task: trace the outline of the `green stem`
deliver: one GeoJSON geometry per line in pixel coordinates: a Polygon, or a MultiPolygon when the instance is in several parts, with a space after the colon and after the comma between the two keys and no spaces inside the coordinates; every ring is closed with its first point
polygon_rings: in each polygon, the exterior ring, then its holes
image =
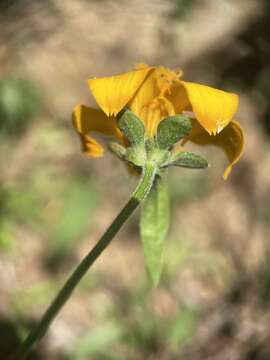
{"type": "Polygon", "coordinates": [[[30,333],[15,356],[15,359],[20,360],[26,359],[34,345],[44,336],[54,319],[65,304],[80,281],[95,261],[106,248],[125,222],[137,207],[148,194],[152,186],[156,173],[156,165],[152,163],[148,163],[145,167],[138,185],[130,199],[114,220],[94,247],[84,258],[67,280],[62,288],[43,316],[38,324],[30,333]]]}

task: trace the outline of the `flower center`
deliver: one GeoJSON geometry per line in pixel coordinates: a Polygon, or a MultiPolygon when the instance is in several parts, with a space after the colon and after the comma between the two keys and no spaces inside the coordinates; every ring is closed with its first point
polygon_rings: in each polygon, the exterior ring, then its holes
{"type": "MultiPolygon", "coordinates": [[[[150,85],[142,86],[143,90],[139,97],[139,101],[134,103],[131,108],[138,117],[143,121],[148,137],[154,137],[156,134],[157,128],[161,120],[166,117],[175,115],[175,109],[172,103],[168,98],[171,92],[173,84],[178,83],[182,74],[181,70],[172,71],[163,67],[160,67],[155,69],[148,79],[150,85]],[[143,101],[144,94],[146,95],[148,101],[143,101]]],[[[137,65],[137,69],[145,68],[144,64],[137,65]]]]}
{"type": "Polygon", "coordinates": [[[170,101],[166,98],[166,94],[170,93],[170,90],[173,83],[179,80],[179,78],[182,74],[180,70],[175,72],[169,70],[161,67],[157,69],[156,78],[156,87],[158,91],[158,95],[152,99],[150,103],[143,107],[143,114],[147,132],[150,137],[155,136],[157,128],[159,123],[164,117],[171,116],[175,115],[175,111],[174,107],[170,101]]]}
{"type": "Polygon", "coordinates": [[[181,70],[172,71],[162,67],[161,67],[157,69],[156,74],[156,82],[157,86],[160,91],[159,97],[160,96],[164,96],[166,92],[169,92],[171,87],[174,82],[178,82],[182,74],[181,70]]]}

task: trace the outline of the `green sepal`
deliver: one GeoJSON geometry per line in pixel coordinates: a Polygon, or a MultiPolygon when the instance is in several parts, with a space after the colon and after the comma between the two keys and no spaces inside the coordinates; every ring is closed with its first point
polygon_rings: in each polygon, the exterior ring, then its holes
{"type": "Polygon", "coordinates": [[[157,286],[159,282],[162,270],[163,264],[165,241],[169,226],[169,220],[170,216],[169,211],[169,195],[166,177],[157,177],[155,182],[148,196],[143,203],[140,222],[140,231],[143,248],[146,267],[148,273],[153,287],[157,286]]]}
{"type": "Polygon", "coordinates": [[[126,149],[125,158],[125,160],[137,166],[142,167],[145,165],[146,159],[146,152],[143,146],[134,146],[126,149]]]}
{"type": "Polygon", "coordinates": [[[181,115],[177,115],[168,117],[161,121],[157,129],[157,142],[160,149],[169,149],[176,143],[183,138],[189,134],[192,128],[191,122],[189,118],[185,116],[181,115]]]}
{"type": "Polygon", "coordinates": [[[208,167],[209,165],[207,161],[207,160],[196,154],[192,152],[180,152],[174,155],[173,155],[170,161],[167,165],[168,166],[175,166],[188,168],[199,169],[203,169],[208,167]]]}
{"type": "Polygon", "coordinates": [[[171,153],[167,150],[162,150],[158,148],[154,148],[148,155],[148,160],[151,161],[152,161],[157,164],[158,167],[162,167],[169,162],[171,157],[171,153]]]}
{"type": "Polygon", "coordinates": [[[125,137],[129,142],[131,146],[133,146],[140,145],[144,143],[144,139],[145,129],[143,122],[131,111],[128,109],[124,109],[118,114],[117,119],[119,129],[121,130],[125,137]]]}
{"type": "Polygon", "coordinates": [[[145,147],[147,155],[147,159],[154,162],[160,167],[164,164],[168,162],[170,158],[170,153],[168,150],[160,149],[157,144],[157,142],[155,138],[148,138],[145,142],[145,147]]]}
{"type": "Polygon", "coordinates": [[[123,159],[125,158],[126,150],[123,146],[118,143],[114,142],[110,142],[109,144],[108,142],[108,147],[111,152],[116,155],[119,159],[123,159]]]}
{"type": "Polygon", "coordinates": [[[155,138],[151,137],[152,138],[147,138],[145,141],[145,147],[148,154],[150,154],[153,150],[157,148],[157,143],[155,138]]]}

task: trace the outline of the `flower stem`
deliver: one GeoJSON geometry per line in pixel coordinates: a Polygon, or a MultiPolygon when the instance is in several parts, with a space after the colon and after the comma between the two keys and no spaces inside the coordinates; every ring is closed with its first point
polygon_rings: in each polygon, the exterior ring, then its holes
{"type": "Polygon", "coordinates": [[[38,324],[30,333],[26,339],[22,344],[14,359],[19,360],[23,360],[27,358],[34,345],[44,336],[54,319],[65,304],[80,281],[95,261],[106,248],[125,222],[148,194],[153,184],[156,173],[156,164],[150,163],[145,165],[139,183],[132,196],[108,228],[100,239],[88,254],[83,259],[68,279],[56,297],[42,317],[38,324]]]}

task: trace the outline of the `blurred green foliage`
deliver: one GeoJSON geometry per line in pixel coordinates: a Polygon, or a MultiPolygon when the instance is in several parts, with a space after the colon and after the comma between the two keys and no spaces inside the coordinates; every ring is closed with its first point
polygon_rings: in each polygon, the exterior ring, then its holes
{"type": "Polygon", "coordinates": [[[124,329],[123,329],[121,324],[117,321],[111,321],[98,326],[91,330],[86,332],[73,343],[70,350],[67,351],[65,358],[68,360],[86,360],[96,355],[101,356],[102,359],[113,359],[108,354],[108,352],[104,353],[104,349],[108,349],[110,347],[114,344],[119,342],[123,334],[124,329]]]}
{"type": "MultiPolygon", "coordinates": [[[[97,184],[85,177],[67,177],[56,182],[52,181],[46,185],[46,169],[43,169],[43,189],[39,181],[39,174],[34,172],[19,183],[7,190],[5,205],[7,211],[2,214],[2,226],[5,230],[0,239],[0,244],[3,250],[11,247],[11,237],[8,225],[8,221],[18,221],[27,224],[35,230],[41,232],[46,228],[46,236],[49,240],[49,251],[50,255],[55,261],[70,254],[89,228],[91,222],[92,216],[97,204],[98,198],[97,184]]],[[[53,175],[49,170],[47,176],[53,175]]]]}
{"type": "Polygon", "coordinates": [[[188,201],[194,200],[207,195],[209,188],[208,189],[207,177],[204,171],[197,170],[183,169],[181,167],[181,171],[175,169],[170,171],[169,182],[169,186],[171,197],[173,201],[180,204],[184,204],[188,201]]]}
{"type": "Polygon", "coordinates": [[[182,19],[184,18],[187,13],[191,10],[197,0],[173,0],[174,8],[172,14],[171,13],[172,18],[181,20],[182,19]]]}
{"type": "Polygon", "coordinates": [[[183,346],[191,339],[195,332],[200,315],[198,310],[186,307],[181,308],[174,316],[162,318],[153,312],[149,304],[149,297],[150,293],[139,287],[125,298],[125,311],[120,303],[115,303],[109,313],[103,314],[104,318],[99,320],[102,325],[97,326],[83,334],[79,338],[72,342],[63,359],[70,360],[88,360],[89,358],[97,360],[110,359],[126,359],[135,360],[139,358],[145,358],[149,356],[157,356],[162,349],[166,349],[172,354],[177,355],[183,346]]]}
{"type": "Polygon", "coordinates": [[[29,125],[32,118],[36,115],[40,108],[41,102],[41,98],[39,93],[33,83],[23,78],[11,77],[12,78],[1,79],[0,82],[0,134],[5,135],[18,136],[29,125]]]}
{"type": "Polygon", "coordinates": [[[97,187],[94,182],[90,183],[88,179],[84,178],[77,179],[75,178],[70,181],[63,190],[62,199],[58,212],[57,220],[53,223],[49,230],[51,258],[54,262],[61,258],[71,254],[74,248],[86,233],[86,230],[90,231],[90,227],[93,217],[94,211],[96,208],[98,197],[97,187]]]}
{"type": "Polygon", "coordinates": [[[35,191],[36,187],[30,176],[30,178],[23,179],[17,184],[7,189],[8,197],[6,206],[8,210],[8,214],[16,221],[22,222],[37,228],[41,226],[42,219],[41,218],[41,210],[43,205],[42,196],[40,193],[35,191]]]}
{"type": "Polygon", "coordinates": [[[189,341],[191,340],[194,334],[199,317],[199,313],[195,309],[183,308],[177,315],[174,319],[170,321],[168,328],[168,341],[172,349],[177,352],[181,346],[185,345],[189,341]]]}
{"type": "Polygon", "coordinates": [[[54,296],[59,287],[59,281],[56,279],[49,279],[47,280],[39,282],[30,287],[29,286],[26,292],[25,289],[20,289],[13,291],[10,295],[9,300],[10,298],[10,303],[17,315],[20,319],[26,311],[30,309],[33,305],[33,303],[37,306],[46,306],[51,300],[54,296]]]}
{"type": "Polygon", "coordinates": [[[12,234],[13,226],[12,222],[8,217],[7,201],[8,197],[8,193],[4,188],[0,189],[0,251],[2,251],[7,254],[10,254],[12,251],[13,239],[12,234]]]}
{"type": "Polygon", "coordinates": [[[12,229],[13,227],[11,222],[6,218],[1,218],[0,221],[0,251],[2,251],[6,254],[11,254],[13,249],[13,233],[12,229]]]}

